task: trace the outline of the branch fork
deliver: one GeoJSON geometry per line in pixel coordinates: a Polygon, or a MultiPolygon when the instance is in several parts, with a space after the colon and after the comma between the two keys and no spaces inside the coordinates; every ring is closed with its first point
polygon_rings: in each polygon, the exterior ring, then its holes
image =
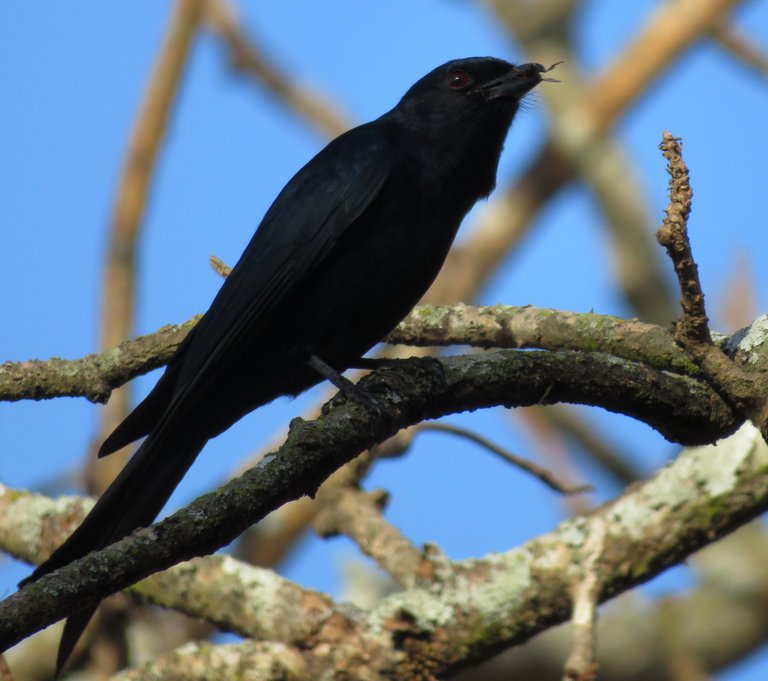
{"type": "Polygon", "coordinates": [[[714,345],[708,323],[703,293],[688,233],[688,219],[690,215],[693,195],[689,180],[689,173],[682,156],[682,141],[668,132],[663,132],[660,148],[667,161],[670,201],[661,227],[656,234],[657,239],[665,248],[674,266],[682,296],[681,301],[683,316],[674,326],[675,339],[702,371],[703,377],[731,406],[735,414],[751,421],[760,431],[764,439],[768,439],[768,373],[761,371],[748,371],[729,358],[722,349],[714,345]]]}

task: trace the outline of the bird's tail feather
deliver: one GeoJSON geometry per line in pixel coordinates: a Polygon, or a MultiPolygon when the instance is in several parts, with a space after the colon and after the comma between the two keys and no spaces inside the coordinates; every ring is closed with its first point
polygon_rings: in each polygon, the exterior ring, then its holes
{"type": "MultiPolygon", "coordinates": [[[[206,442],[164,443],[162,438],[150,434],[115,480],[100,498],[81,524],[59,548],[28,577],[21,582],[20,587],[35,580],[94,551],[104,548],[128,535],[136,529],[152,523],[206,442]]],[[[60,646],[57,664],[57,676],[96,608],[89,606],[68,619],[60,646]]]]}

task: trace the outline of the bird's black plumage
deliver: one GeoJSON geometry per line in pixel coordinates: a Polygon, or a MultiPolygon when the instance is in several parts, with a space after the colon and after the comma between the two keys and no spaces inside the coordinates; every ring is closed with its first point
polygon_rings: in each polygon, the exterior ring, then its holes
{"type": "MultiPolygon", "coordinates": [[[[423,295],[439,271],[462,220],[474,203],[492,191],[503,143],[521,98],[542,80],[543,67],[533,63],[517,67],[493,57],[450,61],[419,80],[390,112],[335,139],[298,172],[278,196],[208,310],[168,364],[167,369],[151,393],[102,444],[100,457],[146,435],[134,456],[72,536],[25,581],[31,581],[151,523],[206,442],[252,410],[284,394],[297,394],[323,379],[307,365],[313,354],[338,371],[344,371],[390,331],[423,295]]],[[[89,609],[69,618],[57,662],[60,670],[93,611],[89,609]]]]}

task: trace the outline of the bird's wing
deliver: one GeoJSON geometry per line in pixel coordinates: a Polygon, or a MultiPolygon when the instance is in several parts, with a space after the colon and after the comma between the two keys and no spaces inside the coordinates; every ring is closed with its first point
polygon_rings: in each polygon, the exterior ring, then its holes
{"type": "Polygon", "coordinates": [[[175,388],[170,411],[181,402],[193,386],[199,387],[229,363],[236,363],[240,354],[270,319],[272,313],[292,290],[324,260],[342,234],[349,229],[378,195],[392,168],[393,158],[388,142],[378,131],[363,125],[337,138],[300,170],[276,198],[244,252],[195,330],[194,335],[182,356],[175,388]]]}
{"type": "Polygon", "coordinates": [[[252,342],[288,293],[326,257],[338,239],[375,199],[391,170],[393,159],[386,138],[366,125],[354,129],[334,140],[297,173],[276,198],[238,262],[226,280],[206,313],[170,361],[165,373],[149,395],[113,432],[102,444],[98,456],[105,456],[150,432],[187,398],[191,387],[203,385],[227,363],[238,362],[240,344],[252,342]]]}
{"type": "Polygon", "coordinates": [[[289,293],[322,262],[342,234],[354,223],[377,196],[392,167],[392,157],[388,144],[380,134],[366,126],[361,126],[336,139],[311,160],[283,189],[267,212],[261,224],[199,324],[193,339],[184,356],[180,379],[182,384],[224,355],[245,336],[252,338],[289,293]]]}

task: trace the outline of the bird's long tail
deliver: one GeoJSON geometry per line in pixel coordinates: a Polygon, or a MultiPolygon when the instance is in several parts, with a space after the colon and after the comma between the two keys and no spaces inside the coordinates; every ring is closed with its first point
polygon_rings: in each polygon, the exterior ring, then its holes
{"type": "MultiPolygon", "coordinates": [[[[193,462],[205,443],[163,443],[162,439],[150,435],[142,444],[115,480],[100,498],[82,523],[60,547],[28,577],[21,582],[20,586],[33,582],[41,577],[94,551],[102,549],[130,534],[133,530],[151,524],[193,462]]],[[[97,606],[90,606],[74,614],[67,619],[58,654],[56,675],[58,676],[97,606]]]]}

